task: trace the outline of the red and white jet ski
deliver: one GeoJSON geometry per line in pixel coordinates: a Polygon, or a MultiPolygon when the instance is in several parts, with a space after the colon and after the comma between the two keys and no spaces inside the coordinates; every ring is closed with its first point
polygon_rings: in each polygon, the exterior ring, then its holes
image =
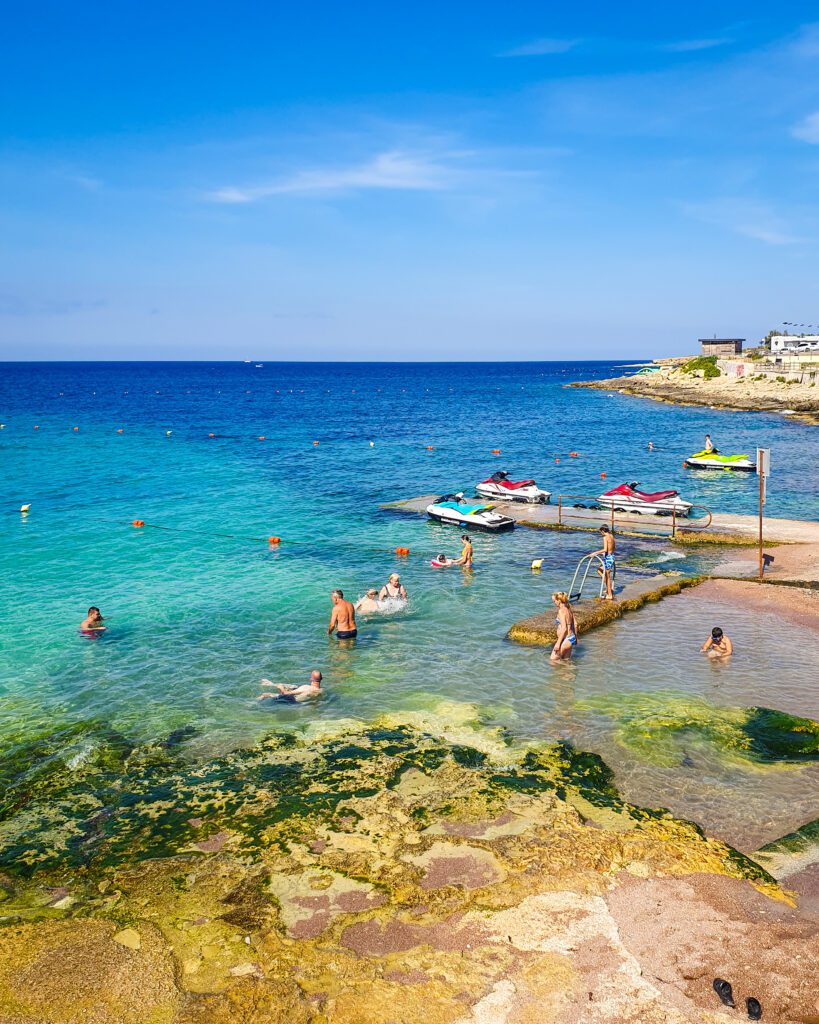
{"type": "Polygon", "coordinates": [[[688,516],[693,504],[679,497],[678,492],[674,490],[666,490],[650,493],[638,490],[638,482],[622,484],[600,495],[597,500],[602,506],[620,511],[659,515],[671,515],[673,511],[678,516],[688,516]]]}
{"type": "Polygon", "coordinates": [[[496,471],[492,476],[476,485],[476,491],[478,495],[498,501],[510,501],[532,503],[549,503],[551,493],[538,487],[533,479],[517,481],[509,481],[507,471],[496,471]]]}

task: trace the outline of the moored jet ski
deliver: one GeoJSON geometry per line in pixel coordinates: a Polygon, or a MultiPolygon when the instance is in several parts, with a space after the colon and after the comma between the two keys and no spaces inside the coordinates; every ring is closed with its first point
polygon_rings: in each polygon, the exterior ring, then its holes
{"type": "Polygon", "coordinates": [[[685,468],[728,471],[739,471],[756,472],[755,462],[746,454],[725,455],[716,451],[709,451],[703,450],[692,455],[685,459],[683,464],[685,468]]]}
{"type": "Polygon", "coordinates": [[[665,490],[651,493],[638,490],[638,482],[632,482],[619,485],[599,496],[597,500],[603,506],[607,508],[613,507],[616,511],[621,511],[660,515],[671,515],[673,511],[677,516],[688,516],[693,505],[678,496],[678,492],[674,490],[665,490]]]}
{"type": "Polygon", "coordinates": [[[492,476],[476,485],[476,493],[483,497],[501,501],[511,501],[531,503],[549,503],[551,493],[538,487],[533,479],[514,481],[508,480],[508,473],[504,471],[496,471],[492,476]]]}
{"type": "Polygon", "coordinates": [[[429,517],[442,523],[459,525],[467,529],[478,529],[497,532],[514,528],[515,522],[512,518],[495,513],[491,505],[471,505],[463,500],[464,495],[460,493],[441,497],[427,507],[429,517]]]}

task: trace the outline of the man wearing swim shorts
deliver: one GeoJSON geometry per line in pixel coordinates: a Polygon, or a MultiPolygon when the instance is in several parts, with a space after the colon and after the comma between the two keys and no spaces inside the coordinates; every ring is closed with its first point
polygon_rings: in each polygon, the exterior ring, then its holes
{"type": "Polygon", "coordinates": [[[606,589],[605,600],[614,600],[613,589],[613,577],[615,569],[615,558],[616,546],[614,537],[606,525],[600,527],[600,532],[603,538],[603,548],[593,553],[602,557],[603,561],[603,568],[604,584],[606,589]]]}
{"type": "Polygon", "coordinates": [[[338,639],[355,639],[357,634],[354,605],[349,601],[344,599],[343,590],[335,589],[331,596],[333,607],[327,634],[332,635],[335,630],[338,639]]]}

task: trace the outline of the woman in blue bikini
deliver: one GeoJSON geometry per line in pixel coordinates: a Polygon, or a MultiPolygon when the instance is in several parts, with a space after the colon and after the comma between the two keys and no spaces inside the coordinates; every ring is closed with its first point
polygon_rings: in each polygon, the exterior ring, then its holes
{"type": "Polygon", "coordinates": [[[557,638],[550,657],[551,661],[567,660],[571,658],[574,649],[577,644],[577,629],[575,617],[570,605],[568,595],[564,592],[557,592],[552,594],[552,599],[557,609],[556,623],[557,627],[557,638]]]}

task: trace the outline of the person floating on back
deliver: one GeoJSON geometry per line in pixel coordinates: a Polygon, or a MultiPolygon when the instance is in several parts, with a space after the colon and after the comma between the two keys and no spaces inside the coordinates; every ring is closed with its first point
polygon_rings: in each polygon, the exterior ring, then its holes
{"type": "Polygon", "coordinates": [[[729,637],[725,635],[720,627],[714,627],[711,632],[711,636],[706,641],[701,648],[702,652],[707,653],[710,658],[718,658],[730,656],[733,652],[733,644],[729,637]]]}
{"type": "Polygon", "coordinates": [[[345,599],[341,589],[332,590],[331,598],[333,603],[333,608],[327,633],[331,636],[335,630],[338,640],[355,639],[357,635],[357,630],[354,605],[345,599]]]}
{"type": "Polygon", "coordinates": [[[614,537],[608,527],[604,525],[598,529],[603,538],[603,547],[593,554],[603,557],[603,572],[604,584],[606,591],[604,600],[614,600],[613,587],[613,577],[615,569],[615,559],[616,545],[614,537]]]}
{"type": "Polygon", "coordinates": [[[262,693],[257,700],[274,699],[290,702],[302,702],[316,698],[323,692],[321,687],[322,673],[318,670],[313,670],[308,684],[295,687],[282,684],[275,684],[264,677],[261,681],[262,685],[274,687],[278,692],[272,692],[262,693]]]}
{"type": "Polygon", "coordinates": [[[108,628],[103,624],[104,621],[99,608],[95,606],[91,606],[88,610],[87,616],[81,623],[79,628],[81,632],[88,635],[101,633],[108,628]]]}

